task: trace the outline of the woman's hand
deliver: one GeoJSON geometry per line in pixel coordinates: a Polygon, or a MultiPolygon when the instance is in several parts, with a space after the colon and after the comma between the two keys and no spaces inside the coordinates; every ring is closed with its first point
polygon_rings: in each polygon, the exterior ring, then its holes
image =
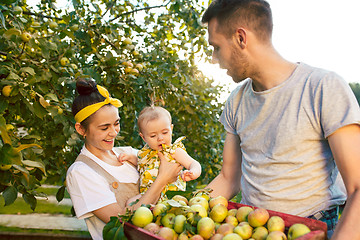
{"type": "Polygon", "coordinates": [[[169,159],[160,152],[158,152],[158,154],[160,161],[160,165],[159,169],[158,178],[164,179],[162,180],[165,181],[165,184],[175,182],[179,174],[183,167],[180,164],[176,163],[169,162],[169,159]]]}

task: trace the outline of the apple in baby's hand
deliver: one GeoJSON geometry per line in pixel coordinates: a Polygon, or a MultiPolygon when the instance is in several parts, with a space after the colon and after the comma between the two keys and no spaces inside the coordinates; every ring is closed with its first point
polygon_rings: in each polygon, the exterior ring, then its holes
{"type": "Polygon", "coordinates": [[[307,225],[301,223],[297,223],[292,225],[291,225],[288,231],[288,240],[292,240],[304,235],[310,232],[311,231],[307,225]]]}
{"type": "Polygon", "coordinates": [[[267,224],[267,228],[269,232],[278,231],[284,232],[285,228],[285,221],[279,216],[271,216],[268,221],[267,224]]]}
{"type": "Polygon", "coordinates": [[[226,217],[228,212],[227,207],[221,204],[217,204],[211,208],[211,210],[209,214],[210,218],[216,222],[220,222],[219,223],[223,222],[226,217]]]}
{"type": "Polygon", "coordinates": [[[233,229],[233,232],[238,234],[239,235],[244,239],[249,239],[252,235],[253,228],[247,223],[249,222],[242,222],[233,229]]]}
{"type": "Polygon", "coordinates": [[[261,226],[257,227],[253,229],[252,238],[257,239],[255,240],[265,239],[268,235],[268,231],[264,226],[261,226]]]}
{"type": "Polygon", "coordinates": [[[236,217],[238,221],[239,222],[243,222],[248,220],[248,214],[254,210],[254,209],[248,206],[243,206],[239,208],[236,213],[236,217]]]}
{"type": "Polygon", "coordinates": [[[209,208],[209,203],[205,198],[201,197],[197,196],[199,197],[194,196],[196,197],[191,198],[188,203],[188,204],[191,208],[191,206],[197,204],[202,205],[205,209],[207,212],[209,208]]]}
{"type": "Polygon", "coordinates": [[[177,238],[176,234],[174,230],[168,227],[161,227],[157,235],[165,239],[166,240],[173,240],[177,238]]]}
{"type": "Polygon", "coordinates": [[[249,213],[247,218],[249,223],[252,227],[257,227],[262,226],[266,224],[269,218],[269,214],[267,210],[263,208],[258,208],[249,213]]]}
{"type": "Polygon", "coordinates": [[[209,217],[205,217],[201,219],[200,219],[197,225],[197,233],[205,239],[209,239],[215,232],[215,225],[214,221],[210,218],[209,217]]]}
{"type": "Polygon", "coordinates": [[[225,197],[221,196],[216,196],[218,197],[212,198],[209,200],[209,205],[210,209],[216,205],[217,204],[221,204],[225,206],[226,208],[228,205],[228,201],[225,197]]]}
{"type": "Polygon", "coordinates": [[[267,240],[287,240],[287,238],[284,232],[280,231],[273,231],[269,233],[266,239],[267,240]]]}
{"type": "Polygon", "coordinates": [[[166,215],[161,218],[161,224],[165,227],[173,228],[174,226],[175,219],[176,215],[173,213],[167,213],[166,215]]]}

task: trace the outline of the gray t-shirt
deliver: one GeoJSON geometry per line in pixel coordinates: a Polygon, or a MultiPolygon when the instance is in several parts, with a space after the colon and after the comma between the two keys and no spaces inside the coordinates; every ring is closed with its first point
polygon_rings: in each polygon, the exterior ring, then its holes
{"type": "Polygon", "coordinates": [[[241,180],[242,198],[242,203],[295,215],[306,217],[319,211],[328,209],[336,205],[343,204],[346,199],[342,181],[331,152],[327,139],[334,131],[343,126],[355,123],[360,124],[360,112],[358,103],[348,84],[335,73],[312,67],[300,62],[297,67],[289,78],[281,84],[271,89],[261,92],[254,92],[251,79],[247,79],[232,92],[227,101],[220,120],[227,132],[238,135],[241,141],[240,145],[242,153],[242,176],[241,180]]]}

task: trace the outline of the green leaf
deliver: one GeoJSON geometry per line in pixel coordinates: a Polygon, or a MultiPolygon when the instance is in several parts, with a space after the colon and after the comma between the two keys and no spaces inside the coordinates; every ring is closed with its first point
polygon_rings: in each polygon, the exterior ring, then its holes
{"type": "Polygon", "coordinates": [[[44,107],[37,101],[36,102],[35,101],[33,105],[34,109],[34,112],[36,116],[42,119],[43,119],[43,118],[47,113],[48,115],[48,113],[44,107]]]}
{"type": "Polygon", "coordinates": [[[15,148],[8,144],[4,144],[4,145],[0,150],[0,162],[3,164],[21,164],[21,162],[22,156],[20,152],[17,152],[15,148]]]}
{"type": "Polygon", "coordinates": [[[7,206],[11,204],[16,200],[18,192],[16,188],[14,186],[10,186],[8,187],[3,191],[2,195],[4,198],[5,202],[4,206],[7,206]]]}
{"type": "Polygon", "coordinates": [[[28,160],[23,160],[22,163],[27,166],[31,167],[35,167],[41,170],[44,174],[46,177],[45,165],[41,162],[34,161],[28,160]]]}
{"type": "Polygon", "coordinates": [[[34,211],[36,207],[37,203],[37,201],[35,197],[34,196],[34,195],[28,193],[24,193],[23,196],[23,198],[27,204],[29,204],[31,209],[34,211]]]}
{"type": "Polygon", "coordinates": [[[35,75],[35,72],[33,68],[29,67],[24,67],[20,69],[20,72],[24,72],[30,74],[31,75],[35,75]]]}
{"type": "Polygon", "coordinates": [[[63,186],[59,188],[56,195],[56,198],[58,202],[62,201],[64,197],[65,191],[65,186],[63,186]]]}
{"type": "Polygon", "coordinates": [[[6,79],[11,80],[21,80],[21,77],[16,74],[15,73],[11,71],[9,75],[8,75],[6,79]]]}
{"type": "Polygon", "coordinates": [[[3,34],[5,38],[6,37],[9,38],[14,35],[20,36],[21,35],[21,31],[15,28],[12,28],[8,30],[3,34]]]}
{"type": "Polygon", "coordinates": [[[49,99],[55,101],[55,102],[59,102],[59,101],[56,95],[52,93],[47,94],[45,95],[45,99],[49,99]]]}
{"type": "Polygon", "coordinates": [[[0,10],[0,17],[2,25],[4,29],[7,29],[5,24],[5,20],[4,16],[0,10]]]}

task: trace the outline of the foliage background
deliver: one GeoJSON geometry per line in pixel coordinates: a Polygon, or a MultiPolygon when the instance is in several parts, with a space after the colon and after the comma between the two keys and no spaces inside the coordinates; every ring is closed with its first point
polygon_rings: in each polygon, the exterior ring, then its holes
{"type": "Polygon", "coordinates": [[[139,111],[150,102],[150,96],[164,100],[165,106],[172,114],[174,126],[174,138],[181,136],[187,137],[184,143],[189,153],[202,164],[203,172],[198,181],[194,181],[189,185],[189,189],[200,187],[209,182],[220,171],[223,140],[223,127],[217,121],[223,105],[217,99],[224,90],[222,86],[215,86],[213,80],[206,78],[196,65],[198,59],[208,59],[209,55],[207,43],[204,37],[206,30],[199,22],[207,2],[187,0],[165,1],[157,1],[101,0],[95,1],[73,0],[69,5],[75,7],[64,10],[56,9],[54,0],[40,0],[36,7],[28,5],[27,0],[4,0],[1,7],[0,44],[0,86],[3,90],[0,96],[0,165],[0,189],[7,205],[13,204],[19,192],[33,210],[36,206],[36,196],[44,194],[36,190],[43,183],[63,185],[56,194],[59,201],[63,198],[65,187],[64,181],[67,169],[74,161],[82,145],[82,141],[74,130],[74,121],[71,112],[71,104],[75,94],[75,82],[78,77],[90,77],[108,89],[112,96],[121,99],[124,105],[120,110],[121,120],[121,130],[116,145],[129,145],[139,149],[143,144],[137,132],[136,117],[139,111]],[[31,40],[26,39],[26,33],[30,34],[31,40]],[[7,86],[11,86],[11,91],[6,91],[7,86]]]}

